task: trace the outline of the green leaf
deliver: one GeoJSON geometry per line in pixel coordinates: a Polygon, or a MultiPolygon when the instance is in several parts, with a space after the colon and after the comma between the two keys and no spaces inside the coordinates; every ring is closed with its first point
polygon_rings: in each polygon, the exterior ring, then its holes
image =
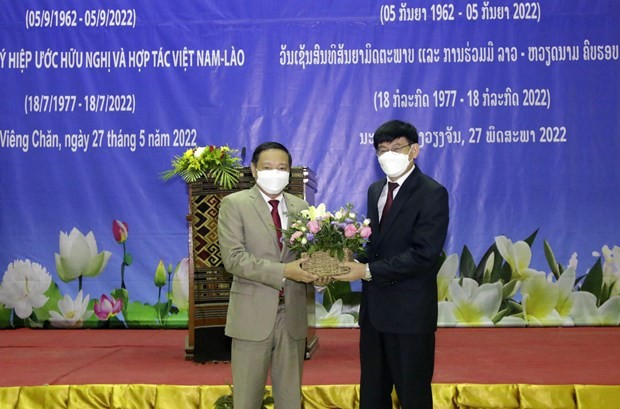
{"type": "Polygon", "coordinates": [[[557,263],[552,249],[551,248],[550,244],[545,239],[544,241],[544,253],[548,264],[551,270],[551,271],[557,280],[560,276],[560,272],[558,268],[558,263],[557,263]]]}
{"type": "Polygon", "coordinates": [[[460,262],[460,272],[461,276],[474,279],[474,275],[476,267],[475,262],[472,255],[467,246],[464,246],[462,252],[460,262]]]}
{"type": "Polygon", "coordinates": [[[510,315],[513,315],[524,312],[523,311],[523,309],[522,305],[512,300],[508,300],[507,304],[509,307],[511,312],[510,315]]]}
{"type": "Polygon", "coordinates": [[[129,295],[127,290],[125,289],[118,288],[111,291],[111,295],[116,299],[121,299],[122,301],[122,309],[121,309],[124,317],[127,322],[128,318],[129,320],[127,307],[129,303],[129,295]]]}
{"type": "Polygon", "coordinates": [[[143,304],[134,300],[127,307],[127,314],[125,317],[128,326],[137,328],[144,327],[161,327],[158,322],[159,318],[155,307],[148,304],[143,304]]]}
{"type": "Polygon", "coordinates": [[[130,253],[126,253],[123,261],[126,266],[130,266],[132,263],[133,259],[131,254],[130,253]]]}
{"type": "Polygon", "coordinates": [[[503,286],[503,292],[502,296],[504,300],[505,299],[509,298],[512,294],[515,288],[518,283],[518,280],[512,280],[503,286]]]}
{"type": "Polygon", "coordinates": [[[488,282],[495,282],[499,280],[499,268],[501,264],[502,259],[497,250],[495,244],[492,244],[487,250],[483,256],[474,273],[474,279],[480,284],[488,282]],[[494,257],[494,263],[489,273],[485,273],[485,269],[488,258],[494,253],[498,253],[494,257]]]}
{"type": "Polygon", "coordinates": [[[510,309],[506,308],[497,313],[493,318],[492,316],[492,321],[495,325],[496,324],[504,317],[508,315],[509,310],[510,309]]]}
{"type": "Polygon", "coordinates": [[[337,251],[337,257],[339,261],[343,261],[345,256],[344,249],[342,248],[338,248],[337,251]]]}
{"type": "Polygon", "coordinates": [[[42,322],[49,320],[50,316],[49,311],[53,310],[58,312],[58,302],[64,298],[55,282],[51,281],[53,282],[45,293],[46,296],[49,297],[48,301],[40,308],[33,309],[36,315],[38,320],[42,322]]]}
{"type": "Polygon", "coordinates": [[[532,247],[536,237],[539,230],[540,229],[536,229],[529,237],[524,240],[529,246],[531,249],[532,247]]]}
{"type": "MultiPolygon", "coordinates": [[[[506,264],[495,244],[493,244],[492,249],[494,256],[494,263],[492,269],[490,282],[493,283],[502,280],[503,270],[503,266],[506,264]]],[[[509,277],[508,280],[502,282],[507,282],[511,279],[509,277]]],[[[510,270],[509,265],[507,270],[510,270]]],[[[511,276],[511,271],[510,274],[511,276]]]]}
{"type": "Polygon", "coordinates": [[[499,272],[499,278],[503,281],[501,282],[508,283],[512,278],[512,270],[509,264],[505,262],[502,266],[499,272]]]}
{"type": "Polygon", "coordinates": [[[3,308],[5,307],[1,303],[0,305],[0,329],[6,329],[11,328],[11,324],[10,320],[12,309],[3,308]]]}
{"type": "Polygon", "coordinates": [[[618,281],[614,282],[609,286],[605,283],[603,283],[601,294],[601,295],[598,301],[598,305],[599,307],[607,301],[611,296],[612,291],[617,282],[618,281]]]}
{"type": "Polygon", "coordinates": [[[603,278],[603,274],[600,256],[593,266],[586,275],[581,286],[581,291],[587,291],[595,295],[597,299],[597,302],[600,301],[602,290],[603,278]]]}

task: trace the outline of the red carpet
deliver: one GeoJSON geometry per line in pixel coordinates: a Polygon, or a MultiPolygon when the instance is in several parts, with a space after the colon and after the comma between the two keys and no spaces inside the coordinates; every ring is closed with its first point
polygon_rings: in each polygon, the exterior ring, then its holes
{"type": "MultiPolygon", "coordinates": [[[[186,330],[41,330],[20,329],[0,331],[1,376],[0,387],[44,385],[125,384],[224,385],[231,381],[230,365],[226,363],[198,364],[185,360],[184,353],[186,330]]],[[[620,385],[620,328],[614,327],[592,328],[538,328],[440,329],[437,333],[437,347],[434,383],[459,383],[506,384],[510,383],[557,384],[620,385]]],[[[319,348],[312,358],[306,362],[303,385],[357,384],[359,380],[358,329],[318,329],[319,348]]]]}

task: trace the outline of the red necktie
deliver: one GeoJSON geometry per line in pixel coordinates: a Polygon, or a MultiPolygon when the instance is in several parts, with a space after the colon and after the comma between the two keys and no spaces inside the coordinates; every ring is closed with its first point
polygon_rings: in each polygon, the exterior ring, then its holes
{"type": "Polygon", "coordinates": [[[277,200],[269,200],[269,204],[272,206],[271,213],[274,224],[276,231],[278,242],[280,249],[282,249],[282,240],[281,242],[282,235],[282,231],[281,233],[282,228],[281,221],[278,210],[279,201],[277,200]]]}
{"type": "MultiPolygon", "coordinates": [[[[272,206],[271,213],[272,217],[276,231],[279,247],[282,251],[282,239],[281,241],[282,234],[281,230],[282,226],[281,225],[281,221],[278,210],[279,200],[269,200],[269,204],[272,206]]],[[[279,297],[284,297],[284,290],[282,287],[279,291],[279,297]]]]}
{"type": "Polygon", "coordinates": [[[395,189],[399,186],[398,183],[392,182],[388,182],[388,192],[386,202],[383,209],[380,224],[381,225],[387,216],[388,213],[392,205],[393,201],[393,193],[395,189]]]}

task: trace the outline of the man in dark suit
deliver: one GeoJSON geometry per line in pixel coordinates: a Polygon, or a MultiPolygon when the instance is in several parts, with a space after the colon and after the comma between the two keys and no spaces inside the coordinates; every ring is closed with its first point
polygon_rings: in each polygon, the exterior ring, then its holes
{"type": "Polygon", "coordinates": [[[233,407],[243,409],[261,409],[268,372],[271,376],[275,408],[290,409],[301,407],[301,382],[307,330],[308,326],[306,304],[307,285],[314,282],[318,277],[301,269],[301,263],[306,259],[300,259],[282,243],[280,229],[287,227],[288,215],[308,208],[308,202],[283,191],[289,182],[289,175],[292,162],[290,152],[282,145],[275,142],[266,142],[257,147],[252,156],[251,170],[256,182],[255,187],[225,196],[221,203],[218,220],[218,234],[223,261],[227,271],[233,274],[225,333],[232,338],[233,407]]]}
{"type": "Polygon", "coordinates": [[[374,133],[374,145],[379,163],[387,178],[378,181],[369,186],[367,209],[373,231],[367,247],[367,257],[359,262],[346,262],[342,264],[350,269],[349,273],[334,278],[345,281],[363,279],[360,312],[360,358],[361,364],[360,409],[392,409],[391,394],[394,386],[402,408],[409,409],[433,408],[431,383],[434,367],[435,333],[437,326],[437,289],[436,278],[440,266],[439,261],[447,233],[449,214],[447,189],[423,173],[414,163],[419,153],[418,134],[413,125],[393,119],[380,126],[374,133]]]}

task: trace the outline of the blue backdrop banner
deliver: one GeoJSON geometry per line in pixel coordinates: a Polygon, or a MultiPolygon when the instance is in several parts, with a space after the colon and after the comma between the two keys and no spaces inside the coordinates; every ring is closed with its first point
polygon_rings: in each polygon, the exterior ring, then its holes
{"type": "MultiPolygon", "coordinates": [[[[0,291],[0,327],[187,326],[188,188],[181,179],[163,183],[161,173],[171,168],[171,159],[196,146],[230,146],[248,166],[252,150],[267,139],[282,142],[291,150],[294,164],[315,170],[318,186],[315,200],[333,210],[352,202],[364,217],[367,186],[382,176],[372,144],[373,131],[388,119],[403,119],[419,129],[421,151],[417,166],[447,187],[450,194],[450,223],[443,268],[439,275],[440,325],[618,325],[620,321],[620,218],[617,208],[620,201],[620,30],[620,3],[615,0],[473,1],[416,2],[376,1],[227,1],[164,0],[76,1],[0,0],[0,291]]],[[[360,285],[337,286],[317,298],[317,326],[356,326],[360,285]]]]}

